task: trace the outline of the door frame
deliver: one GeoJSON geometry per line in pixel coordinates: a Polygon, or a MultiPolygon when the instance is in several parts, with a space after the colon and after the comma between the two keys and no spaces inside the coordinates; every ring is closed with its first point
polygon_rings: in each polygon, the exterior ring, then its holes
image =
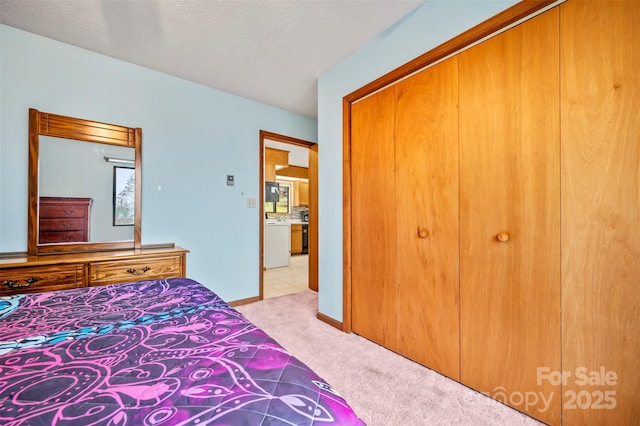
{"type": "MultiPolygon", "coordinates": [[[[259,300],[264,300],[264,236],[265,216],[264,205],[265,193],[264,189],[265,181],[265,139],[278,142],[304,147],[309,149],[311,155],[317,156],[318,147],[317,143],[291,137],[271,132],[264,130],[260,130],[259,157],[260,170],[259,177],[260,183],[259,214],[259,300]]],[[[318,291],[318,179],[317,159],[315,167],[309,167],[309,208],[308,239],[308,259],[309,265],[308,285],[311,290],[318,291]]]]}
{"type": "Polygon", "coordinates": [[[522,1],[421,55],[347,95],[343,99],[343,315],[342,330],[348,333],[352,332],[352,250],[351,241],[352,233],[351,178],[351,104],[410,75],[451,56],[472,45],[506,30],[517,23],[528,19],[560,3],[565,0],[539,0],[531,2],[522,1]]]}

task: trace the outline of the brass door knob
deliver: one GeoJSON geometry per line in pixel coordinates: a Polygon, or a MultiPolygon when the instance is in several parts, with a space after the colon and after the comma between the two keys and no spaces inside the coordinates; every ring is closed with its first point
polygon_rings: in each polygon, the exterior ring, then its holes
{"type": "Polygon", "coordinates": [[[504,232],[501,232],[497,234],[497,240],[501,242],[506,242],[508,241],[510,237],[508,233],[504,232]]]}
{"type": "Polygon", "coordinates": [[[429,233],[427,229],[422,227],[418,227],[418,236],[423,239],[428,237],[429,233]]]}

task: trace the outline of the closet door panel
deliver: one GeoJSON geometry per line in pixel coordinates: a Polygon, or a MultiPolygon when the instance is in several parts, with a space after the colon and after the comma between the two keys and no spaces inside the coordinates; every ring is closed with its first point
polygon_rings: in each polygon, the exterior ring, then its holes
{"type": "Polygon", "coordinates": [[[538,368],[560,371],[560,244],[559,83],[558,78],[559,56],[559,19],[557,9],[553,9],[459,54],[460,94],[460,260],[461,381],[473,388],[505,401],[510,405],[550,424],[560,424],[560,386],[538,380],[538,368]]]}
{"type": "Polygon", "coordinates": [[[395,89],[391,87],[353,104],[351,114],[351,164],[352,214],[352,327],[353,331],[392,350],[396,350],[395,310],[396,302],[396,222],[394,164],[394,105],[395,89]]]}
{"type": "Polygon", "coordinates": [[[397,300],[397,349],[399,353],[450,377],[459,380],[459,294],[458,259],[459,255],[458,214],[458,163],[457,58],[453,57],[396,84],[396,136],[395,155],[398,267],[397,300]]]}
{"type": "Polygon", "coordinates": [[[567,425],[636,425],[640,416],[640,260],[640,91],[640,1],[596,2],[572,0],[561,6],[562,192],[562,297],[563,369],[571,374],[563,391],[563,423],[567,425]],[[583,380],[585,373],[594,377],[591,384],[583,380]]]}

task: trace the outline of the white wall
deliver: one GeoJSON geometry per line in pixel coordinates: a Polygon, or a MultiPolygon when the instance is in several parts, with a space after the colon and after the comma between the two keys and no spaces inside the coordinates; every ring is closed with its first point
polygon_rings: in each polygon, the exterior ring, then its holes
{"type": "Polygon", "coordinates": [[[142,244],[174,242],[190,250],[187,260],[188,275],[213,289],[228,301],[258,296],[259,210],[246,208],[246,198],[259,198],[259,129],[311,141],[317,141],[317,120],[252,101],[9,27],[0,24],[0,252],[25,251],[27,244],[28,108],[143,129],[142,224],[142,244]],[[235,174],[235,186],[226,186],[226,174],[235,174]]]}
{"type": "Polygon", "coordinates": [[[427,1],[402,20],[325,73],[318,80],[319,201],[319,281],[320,295],[319,312],[342,322],[342,273],[342,249],[342,99],[346,95],[459,34],[516,3],[516,0],[459,0],[455,1],[427,1]]]}

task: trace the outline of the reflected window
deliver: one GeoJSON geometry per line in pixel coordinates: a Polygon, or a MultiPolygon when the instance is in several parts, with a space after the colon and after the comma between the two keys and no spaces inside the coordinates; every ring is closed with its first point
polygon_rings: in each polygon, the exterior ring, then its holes
{"type": "Polygon", "coordinates": [[[130,167],[114,166],[113,193],[113,226],[134,226],[135,199],[135,169],[130,167]]]}
{"type": "Polygon", "coordinates": [[[265,211],[269,213],[276,213],[289,214],[291,211],[292,200],[293,190],[293,184],[290,182],[284,182],[278,181],[279,185],[278,196],[278,202],[265,202],[265,211]]]}

